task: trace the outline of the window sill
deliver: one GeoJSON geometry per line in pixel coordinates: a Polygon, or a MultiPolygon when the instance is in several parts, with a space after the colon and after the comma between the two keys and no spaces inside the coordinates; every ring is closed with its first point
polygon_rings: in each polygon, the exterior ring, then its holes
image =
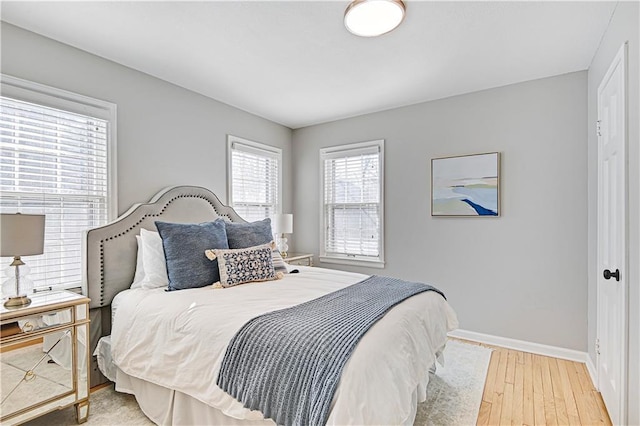
{"type": "Polygon", "coordinates": [[[329,263],[347,265],[366,267],[383,269],[385,266],[385,261],[355,259],[320,256],[319,258],[320,262],[325,263],[329,263]]]}
{"type": "Polygon", "coordinates": [[[60,291],[64,290],[72,292],[79,294],[83,294],[83,289],[80,283],[75,283],[71,284],[61,284],[49,286],[37,286],[32,292],[37,293],[55,291],[60,291]]]}

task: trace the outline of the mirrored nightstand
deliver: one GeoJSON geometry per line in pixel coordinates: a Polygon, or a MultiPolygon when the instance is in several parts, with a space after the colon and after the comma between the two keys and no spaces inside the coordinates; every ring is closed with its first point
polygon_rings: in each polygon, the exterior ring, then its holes
{"type": "Polygon", "coordinates": [[[305,253],[293,253],[288,253],[286,258],[283,258],[285,262],[291,265],[313,266],[313,254],[305,253]]]}
{"type": "Polygon", "coordinates": [[[29,295],[32,301],[29,306],[15,309],[0,308],[0,389],[0,422],[4,425],[23,423],[52,411],[75,405],[77,422],[82,423],[87,420],[89,412],[89,382],[88,377],[89,351],[88,345],[89,327],[89,298],[67,291],[52,291],[29,295]]]}

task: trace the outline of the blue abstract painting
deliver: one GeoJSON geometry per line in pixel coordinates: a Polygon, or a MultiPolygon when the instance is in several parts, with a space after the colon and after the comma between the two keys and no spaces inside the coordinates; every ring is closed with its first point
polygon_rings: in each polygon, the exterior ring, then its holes
{"type": "Polygon", "coordinates": [[[491,153],[432,159],[432,216],[499,216],[499,179],[500,157],[498,152],[491,153]]]}

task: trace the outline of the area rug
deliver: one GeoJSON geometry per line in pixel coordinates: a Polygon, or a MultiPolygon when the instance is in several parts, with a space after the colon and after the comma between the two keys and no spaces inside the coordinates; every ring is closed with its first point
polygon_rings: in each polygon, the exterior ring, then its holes
{"type": "MultiPolygon", "coordinates": [[[[476,423],[491,353],[491,350],[480,346],[463,343],[455,340],[450,340],[444,352],[445,366],[438,365],[436,373],[429,382],[427,400],[419,405],[414,425],[471,425],[476,423]]],[[[115,392],[112,385],[91,393],[91,406],[89,419],[86,424],[91,426],[134,425],[152,425],[139,408],[133,396],[115,392]]],[[[73,407],[46,415],[26,424],[31,426],[76,425],[73,407]]]]}
{"type": "Polygon", "coordinates": [[[475,425],[477,420],[492,350],[481,346],[465,343],[450,339],[444,352],[444,366],[437,365],[436,374],[431,377],[427,392],[427,400],[418,405],[416,417],[414,425],[475,425]]]}

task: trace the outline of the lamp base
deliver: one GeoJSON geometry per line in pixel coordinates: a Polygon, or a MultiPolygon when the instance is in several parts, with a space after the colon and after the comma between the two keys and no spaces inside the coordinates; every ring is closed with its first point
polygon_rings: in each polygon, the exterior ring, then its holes
{"type": "Polygon", "coordinates": [[[20,295],[18,296],[14,296],[8,297],[4,304],[5,308],[17,308],[24,307],[30,305],[31,301],[26,295],[20,295]]]}
{"type": "Polygon", "coordinates": [[[289,248],[287,243],[288,241],[284,234],[281,234],[281,236],[277,238],[276,245],[277,248],[283,258],[287,257],[288,248],[289,248]]]}

